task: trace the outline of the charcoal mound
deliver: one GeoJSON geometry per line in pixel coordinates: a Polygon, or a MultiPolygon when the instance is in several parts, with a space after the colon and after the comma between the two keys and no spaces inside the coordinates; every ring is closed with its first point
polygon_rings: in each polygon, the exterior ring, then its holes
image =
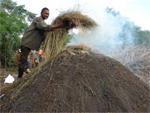
{"type": "Polygon", "coordinates": [[[13,87],[13,91],[9,92],[2,98],[1,111],[4,112],[146,112],[150,111],[149,106],[150,101],[149,92],[150,91],[147,85],[126,68],[122,64],[115,60],[100,54],[93,53],[89,51],[85,51],[81,49],[75,48],[71,48],[62,52],[54,59],[48,62],[40,68],[41,69],[29,77],[28,77],[26,81],[22,80],[21,84],[13,87]]]}

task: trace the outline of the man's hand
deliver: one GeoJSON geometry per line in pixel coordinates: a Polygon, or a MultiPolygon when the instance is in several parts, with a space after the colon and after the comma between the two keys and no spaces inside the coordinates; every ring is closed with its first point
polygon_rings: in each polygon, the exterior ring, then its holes
{"type": "Polygon", "coordinates": [[[64,25],[61,21],[61,23],[54,25],[52,25],[50,31],[52,31],[56,29],[63,28],[64,26],[64,25]]]}

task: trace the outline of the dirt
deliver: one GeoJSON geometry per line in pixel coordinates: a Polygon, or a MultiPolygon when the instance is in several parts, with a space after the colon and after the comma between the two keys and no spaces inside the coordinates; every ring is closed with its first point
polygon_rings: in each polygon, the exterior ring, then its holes
{"type": "Polygon", "coordinates": [[[20,80],[18,80],[15,84],[1,92],[2,94],[6,94],[1,98],[0,106],[2,112],[146,112],[150,111],[149,107],[150,103],[150,96],[149,94],[150,90],[146,84],[137,77],[119,62],[115,60],[100,54],[93,53],[89,51],[85,51],[79,48],[72,48],[68,50],[65,50],[61,53],[53,60],[48,62],[44,65],[33,72],[33,74],[26,76],[20,80]]]}

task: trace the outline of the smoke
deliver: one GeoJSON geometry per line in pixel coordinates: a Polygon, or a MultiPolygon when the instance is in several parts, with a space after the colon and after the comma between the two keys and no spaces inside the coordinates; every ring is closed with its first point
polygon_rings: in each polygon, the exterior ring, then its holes
{"type": "Polygon", "coordinates": [[[75,45],[82,44],[86,45],[92,49],[94,51],[98,51],[104,54],[109,56],[113,56],[113,53],[119,52],[128,47],[128,48],[133,46],[134,44],[134,38],[132,35],[132,23],[128,24],[127,19],[123,17],[118,13],[109,8],[107,8],[103,13],[101,17],[101,21],[99,23],[98,19],[96,22],[100,25],[97,28],[93,29],[90,31],[84,32],[86,31],[78,30],[81,31],[77,34],[73,34],[73,37],[69,44],[70,45],[75,45]]]}

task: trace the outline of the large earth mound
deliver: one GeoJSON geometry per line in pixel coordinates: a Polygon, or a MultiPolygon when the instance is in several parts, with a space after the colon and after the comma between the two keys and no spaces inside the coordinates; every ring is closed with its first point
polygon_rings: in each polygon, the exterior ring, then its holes
{"type": "Polygon", "coordinates": [[[65,50],[58,55],[54,60],[48,62],[43,66],[38,68],[34,74],[24,78],[16,83],[9,91],[3,92],[6,94],[1,99],[1,110],[7,112],[107,112],[105,111],[114,112],[127,112],[131,111],[138,112],[146,112],[150,111],[149,106],[150,101],[149,92],[149,88],[140,80],[135,76],[126,68],[121,64],[113,59],[100,54],[93,53],[85,50],[81,48],[73,47],[65,50]]]}

